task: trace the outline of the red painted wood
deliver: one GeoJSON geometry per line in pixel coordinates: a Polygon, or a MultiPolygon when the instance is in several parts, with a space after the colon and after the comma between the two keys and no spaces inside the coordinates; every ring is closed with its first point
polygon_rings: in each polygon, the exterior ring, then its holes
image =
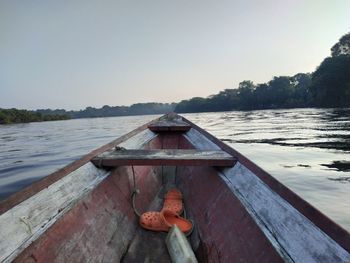
{"type": "MultiPolygon", "coordinates": [[[[177,179],[178,187],[183,193],[187,212],[195,222],[196,229],[201,235],[202,243],[206,246],[204,256],[206,262],[283,262],[282,259],[240,202],[228,188],[219,176],[214,168],[206,167],[182,166],[177,168],[177,179]]],[[[181,149],[191,149],[195,148],[182,136],[179,136],[176,140],[172,135],[163,135],[163,140],[157,139],[163,142],[163,147],[170,149],[179,147],[181,149]]]]}
{"type": "Polygon", "coordinates": [[[167,133],[163,133],[158,137],[160,137],[161,145],[161,149],[179,149],[179,141],[181,137],[182,139],[182,135],[178,133],[166,132],[167,133]]]}
{"type": "Polygon", "coordinates": [[[118,261],[123,253],[123,244],[126,246],[132,239],[136,224],[134,214],[129,201],[115,185],[110,183],[111,176],[102,183],[90,194],[85,199],[81,201],[62,218],[49,229],[34,243],[27,248],[14,262],[25,262],[32,258],[37,262],[85,262],[89,261],[100,262],[99,258],[104,254],[112,260],[118,261]],[[113,249],[109,248],[111,244],[115,247],[113,249]],[[117,231],[117,229],[123,229],[123,231],[117,231]],[[119,242],[124,239],[126,242],[119,242]]]}
{"type": "Polygon", "coordinates": [[[202,243],[205,247],[208,262],[283,262],[280,256],[240,202],[228,188],[213,168],[195,167],[182,167],[178,169],[177,181],[180,189],[183,191],[187,214],[194,220],[202,243]]]}
{"type": "MultiPolygon", "coordinates": [[[[37,241],[33,243],[16,258],[14,262],[100,262],[104,261],[109,262],[118,262],[125,252],[129,244],[133,240],[138,223],[131,205],[132,176],[130,167],[120,167],[85,198],[79,202],[40,237],[37,241]]],[[[148,210],[149,205],[159,190],[161,178],[153,171],[151,167],[138,167],[136,172],[137,184],[141,191],[140,195],[136,198],[136,206],[143,210],[148,210]]]]}

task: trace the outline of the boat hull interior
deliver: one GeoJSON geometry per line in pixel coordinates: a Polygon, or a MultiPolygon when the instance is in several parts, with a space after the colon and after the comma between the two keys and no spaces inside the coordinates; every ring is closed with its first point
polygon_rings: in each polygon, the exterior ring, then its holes
{"type": "Polygon", "coordinates": [[[149,129],[147,124],[100,148],[0,203],[0,262],[171,262],[165,243],[167,233],[150,231],[140,228],[138,214],[148,211],[161,211],[164,194],[170,189],[176,187],[182,192],[185,210],[184,216],[194,222],[194,228],[188,239],[199,262],[350,262],[350,234],[337,225],[245,157],[195,125],[186,120],[184,124],[172,126],[170,131],[166,125],[157,132],[157,125],[149,129]],[[163,149],[195,149],[202,152],[211,150],[224,151],[235,158],[236,163],[230,167],[212,167],[195,161],[190,165],[165,166],[153,165],[126,165],[109,167],[93,164],[93,158],[106,152],[124,149],[158,150],[163,149]]]}
{"type": "MultiPolygon", "coordinates": [[[[165,244],[166,233],[145,230],[140,227],[132,206],[131,197],[134,187],[132,166],[123,166],[112,170],[108,177],[82,199],[50,228],[35,242],[16,258],[15,262],[165,262],[171,262],[165,244]]],[[[158,211],[162,208],[163,197],[166,190],[175,186],[183,192],[186,216],[194,222],[195,228],[189,239],[197,258],[201,262],[228,262],[232,260],[248,262],[255,258],[268,262],[282,262],[281,258],[244,208],[216,173],[220,171],[213,167],[193,166],[178,167],[166,166],[133,166],[136,186],[140,190],[135,199],[135,208],[141,213],[147,211],[158,211]]],[[[181,133],[162,133],[144,145],[144,149],[190,149],[194,148],[181,133]]]]}

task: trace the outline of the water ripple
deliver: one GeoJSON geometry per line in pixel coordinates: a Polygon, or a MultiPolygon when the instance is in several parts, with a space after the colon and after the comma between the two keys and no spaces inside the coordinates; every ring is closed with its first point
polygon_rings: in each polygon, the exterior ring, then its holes
{"type": "Polygon", "coordinates": [[[133,117],[102,118],[90,119],[84,119],[61,121],[7,125],[0,125],[0,200],[10,195],[64,166],[102,145],[107,143],[133,129],[157,117],[158,116],[137,116],[133,117]]]}

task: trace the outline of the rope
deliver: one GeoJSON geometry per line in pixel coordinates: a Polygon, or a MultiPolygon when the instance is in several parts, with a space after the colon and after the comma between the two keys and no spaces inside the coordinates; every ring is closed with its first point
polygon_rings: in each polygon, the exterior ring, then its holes
{"type": "MultiPolygon", "coordinates": [[[[177,176],[178,178],[177,174],[178,170],[178,166],[175,166],[175,175],[174,182],[176,187],[177,183],[177,176]]],[[[178,136],[177,145],[177,149],[179,149],[180,143],[180,135],[178,136]]]]}
{"type": "Polygon", "coordinates": [[[132,203],[132,207],[137,217],[139,217],[142,215],[137,211],[135,203],[136,195],[139,194],[140,190],[136,188],[136,180],[135,175],[134,166],[132,166],[133,180],[133,191],[131,195],[132,203]]]}
{"type": "Polygon", "coordinates": [[[165,181],[163,171],[163,167],[165,166],[161,166],[161,175],[162,181],[162,185],[164,185],[165,181]]]}
{"type": "MultiPolygon", "coordinates": [[[[184,235],[187,237],[189,237],[193,232],[195,227],[195,223],[193,219],[187,218],[187,215],[184,203],[183,204],[183,215],[182,213],[183,218],[188,220],[192,223],[192,227],[190,231],[184,235]]],[[[175,187],[177,184],[177,180],[178,166],[175,166],[175,187]]],[[[180,136],[178,136],[177,145],[177,149],[181,148],[180,147],[180,136]]]]}

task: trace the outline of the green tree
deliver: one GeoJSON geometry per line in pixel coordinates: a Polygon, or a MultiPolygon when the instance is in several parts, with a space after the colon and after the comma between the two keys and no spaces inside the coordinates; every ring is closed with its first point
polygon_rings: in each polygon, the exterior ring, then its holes
{"type": "Polygon", "coordinates": [[[207,106],[208,106],[210,111],[227,111],[232,110],[236,108],[238,108],[238,93],[237,89],[226,89],[222,91],[221,91],[217,94],[209,96],[206,102],[207,106]]]}
{"type": "Polygon", "coordinates": [[[268,83],[271,95],[271,99],[273,103],[272,107],[275,108],[282,107],[286,107],[291,106],[287,104],[288,99],[290,98],[294,90],[294,88],[291,82],[289,77],[285,76],[281,76],[279,77],[275,77],[270,81],[268,83]]]}
{"type": "Polygon", "coordinates": [[[325,59],[313,74],[312,79],[312,83],[310,89],[313,95],[315,104],[316,106],[325,107],[346,107],[350,106],[350,55],[340,55],[333,57],[329,57],[325,59]]]}
{"type": "Polygon", "coordinates": [[[304,107],[311,106],[312,104],[312,97],[310,91],[311,79],[312,75],[309,73],[299,73],[290,78],[291,82],[294,87],[294,91],[291,98],[290,99],[292,105],[296,107],[304,107]]]}
{"type": "Polygon", "coordinates": [[[239,108],[247,110],[256,108],[255,107],[255,101],[254,96],[255,86],[252,81],[248,80],[246,80],[241,82],[240,81],[237,94],[239,98],[239,108]]]}
{"type": "Polygon", "coordinates": [[[175,106],[175,111],[180,113],[191,112],[206,112],[210,111],[210,107],[208,107],[207,99],[199,97],[195,97],[188,100],[184,100],[177,104],[176,108],[175,106]]]}
{"type": "Polygon", "coordinates": [[[350,55],[350,32],[341,37],[339,41],[331,48],[331,52],[333,57],[343,55],[350,55]]]}
{"type": "Polygon", "coordinates": [[[255,90],[254,95],[256,98],[256,109],[266,109],[270,108],[274,105],[273,98],[273,92],[268,84],[264,83],[263,84],[259,84],[257,85],[255,90]]]}
{"type": "Polygon", "coordinates": [[[0,124],[20,123],[35,122],[40,121],[57,120],[61,120],[68,119],[70,118],[66,115],[42,115],[41,113],[37,112],[30,111],[24,110],[19,110],[14,108],[12,109],[0,109],[0,124]]]}

